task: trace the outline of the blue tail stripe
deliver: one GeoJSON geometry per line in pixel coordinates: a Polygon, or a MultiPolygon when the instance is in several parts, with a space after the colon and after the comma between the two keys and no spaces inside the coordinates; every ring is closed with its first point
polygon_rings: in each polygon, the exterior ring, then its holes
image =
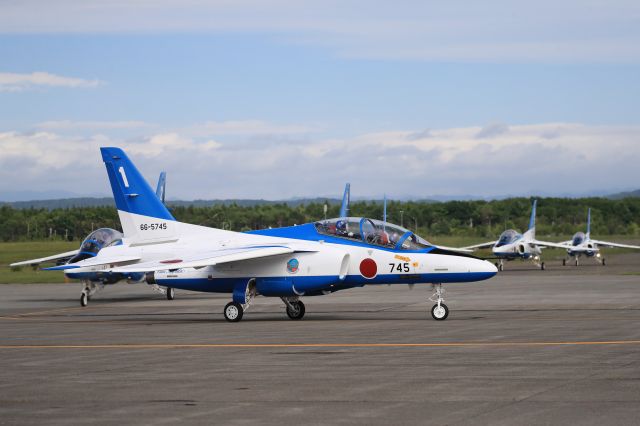
{"type": "Polygon", "coordinates": [[[153,190],[121,148],[107,147],[103,147],[101,150],[102,157],[106,167],[114,197],[118,210],[136,214],[160,219],[171,220],[175,220],[171,214],[158,198],[153,190]]]}

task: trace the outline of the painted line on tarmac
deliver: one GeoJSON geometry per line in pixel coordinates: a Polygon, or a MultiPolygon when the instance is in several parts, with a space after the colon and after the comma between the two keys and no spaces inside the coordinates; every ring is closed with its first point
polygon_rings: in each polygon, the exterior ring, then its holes
{"type": "Polygon", "coordinates": [[[558,342],[461,342],[439,343],[289,343],[241,344],[118,344],[76,345],[0,345],[0,349],[191,349],[210,348],[214,349],[237,348],[259,349],[264,348],[404,348],[426,348],[449,347],[524,347],[547,346],[593,346],[616,345],[640,345],[640,340],[623,340],[619,341],[580,341],[558,342]]]}

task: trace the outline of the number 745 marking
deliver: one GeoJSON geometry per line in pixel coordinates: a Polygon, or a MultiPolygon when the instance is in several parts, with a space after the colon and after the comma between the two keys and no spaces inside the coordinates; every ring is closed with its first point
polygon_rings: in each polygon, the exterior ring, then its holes
{"type": "Polygon", "coordinates": [[[402,272],[406,273],[410,272],[410,270],[409,263],[405,262],[403,263],[389,263],[391,273],[396,272],[402,272]]]}

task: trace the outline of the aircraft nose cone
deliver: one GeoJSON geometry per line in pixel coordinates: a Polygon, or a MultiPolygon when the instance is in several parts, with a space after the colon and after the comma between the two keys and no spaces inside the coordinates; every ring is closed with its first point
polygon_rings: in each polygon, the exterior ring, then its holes
{"type": "Polygon", "coordinates": [[[474,272],[482,274],[485,279],[490,278],[496,275],[498,271],[497,267],[492,263],[488,261],[479,259],[474,262],[474,272]]]}

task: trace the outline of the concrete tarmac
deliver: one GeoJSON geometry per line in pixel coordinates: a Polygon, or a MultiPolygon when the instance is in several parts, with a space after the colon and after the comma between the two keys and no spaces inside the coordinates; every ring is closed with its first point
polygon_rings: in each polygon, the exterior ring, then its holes
{"type": "Polygon", "coordinates": [[[429,317],[431,286],[383,286],[355,289],[322,297],[304,298],[308,313],[301,322],[287,319],[280,299],[258,298],[241,323],[226,323],[221,312],[230,296],[177,292],[175,301],[168,301],[144,284],[110,286],[93,298],[85,309],[79,306],[80,285],[0,285],[0,424],[296,424],[445,424],[531,425],[536,424],[640,424],[640,255],[622,254],[609,257],[606,268],[587,261],[580,268],[560,266],[549,261],[545,272],[520,262],[506,264],[506,271],[486,282],[446,285],[445,300],[451,310],[448,320],[439,323],[429,317]]]}

